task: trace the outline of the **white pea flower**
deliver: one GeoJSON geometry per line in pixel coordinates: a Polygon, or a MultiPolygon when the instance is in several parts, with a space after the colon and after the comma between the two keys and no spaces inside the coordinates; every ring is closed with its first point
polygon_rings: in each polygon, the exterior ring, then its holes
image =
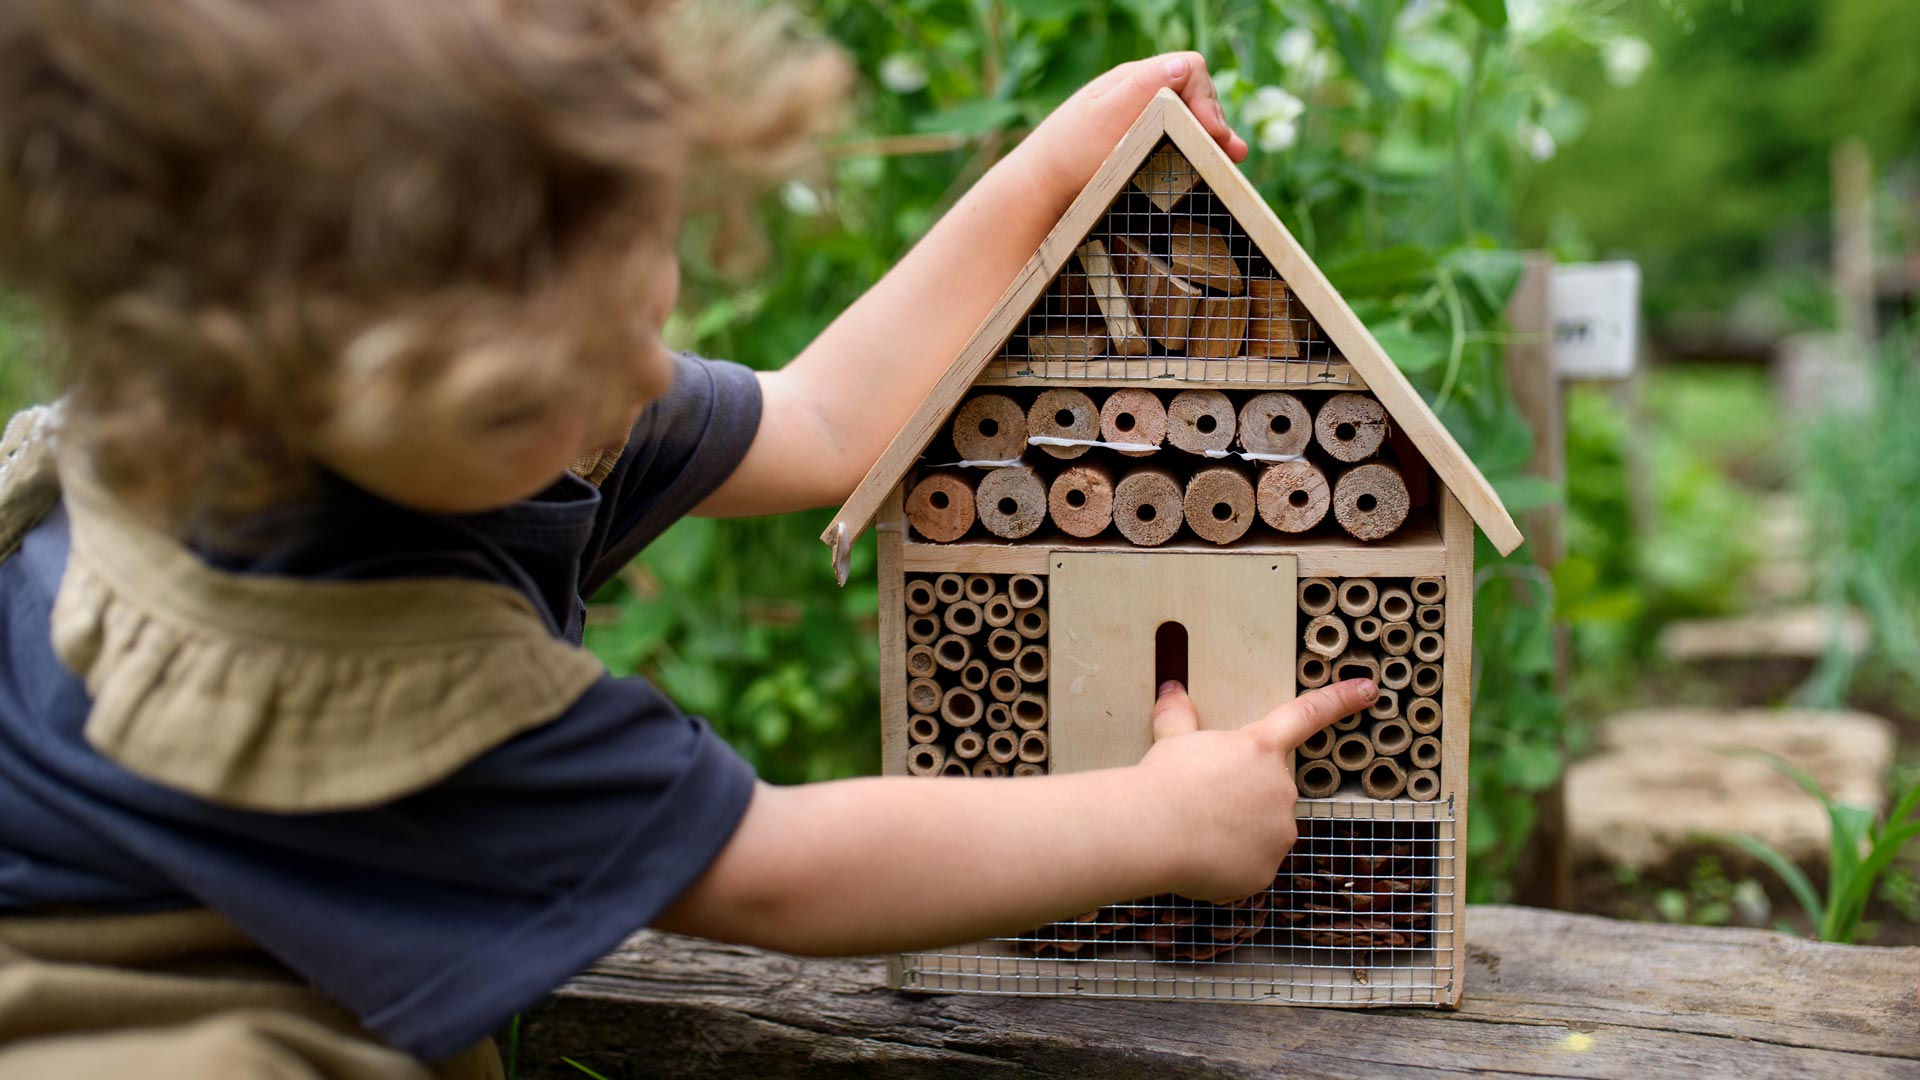
{"type": "Polygon", "coordinates": [[[780,188],[781,203],[792,213],[802,216],[817,216],[823,209],[822,195],[811,186],[799,180],[790,180],[780,188]]]}
{"type": "Polygon", "coordinates": [[[919,91],[927,85],[929,77],[925,64],[919,56],[906,52],[895,52],[883,58],[879,71],[880,82],[888,89],[896,93],[906,94],[919,91]]]}
{"type": "Polygon", "coordinates": [[[1306,89],[1314,88],[1324,81],[1332,67],[1332,54],[1318,46],[1315,34],[1306,27],[1295,26],[1281,34],[1275,43],[1273,50],[1275,56],[1282,66],[1285,77],[1290,84],[1306,89]]]}
{"type": "Polygon", "coordinates": [[[1278,86],[1263,86],[1256,91],[1243,107],[1242,114],[1245,124],[1255,130],[1255,142],[1263,150],[1269,152],[1283,151],[1294,145],[1298,137],[1298,122],[1305,110],[1305,104],[1299,99],[1278,86]]]}
{"type": "Polygon", "coordinates": [[[1301,67],[1315,50],[1316,43],[1314,33],[1304,26],[1293,26],[1280,35],[1276,42],[1274,50],[1276,58],[1286,67],[1290,69],[1301,67]]]}
{"type": "Polygon", "coordinates": [[[1530,119],[1522,118],[1516,127],[1516,139],[1535,162],[1545,162],[1554,157],[1557,150],[1557,144],[1552,134],[1545,128],[1530,119]]]}
{"type": "Polygon", "coordinates": [[[1608,82],[1617,87],[1627,87],[1636,83],[1653,59],[1653,50],[1647,42],[1637,37],[1624,36],[1607,41],[1602,50],[1602,58],[1608,82]]]}

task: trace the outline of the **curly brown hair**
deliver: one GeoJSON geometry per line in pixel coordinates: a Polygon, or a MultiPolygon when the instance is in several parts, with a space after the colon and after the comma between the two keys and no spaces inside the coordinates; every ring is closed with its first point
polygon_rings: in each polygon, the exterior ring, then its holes
{"type": "Polygon", "coordinates": [[[54,330],[70,408],[66,437],[123,496],[177,530],[225,520],[289,496],[312,475],[304,447],[323,424],[379,429],[402,396],[436,395],[446,417],[581,390],[580,379],[640,347],[633,309],[671,231],[690,175],[730,177],[700,190],[748,191],[740,176],[765,177],[788,168],[840,110],[847,66],[776,13],[686,12],[658,0],[12,0],[0,6],[0,280],[36,300],[54,330]]]}

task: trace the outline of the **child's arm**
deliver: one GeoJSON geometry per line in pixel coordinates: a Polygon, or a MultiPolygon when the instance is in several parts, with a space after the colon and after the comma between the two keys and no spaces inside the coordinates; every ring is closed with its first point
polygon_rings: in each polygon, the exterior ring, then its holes
{"type": "Polygon", "coordinates": [[[1227,128],[1202,56],[1189,51],[1120,65],[1074,94],[976,184],[903,259],[782,370],[761,375],[765,409],[755,441],[739,468],[697,511],[709,515],[762,514],[840,503],[850,494],[976,329],[1054,224],[1156,92],[1165,86],[1180,92],[1202,124],[1236,161],[1246,156],[1246,144],[1227,128]]]}
{"type": "Polygon", "coordinates": [[[1077,774],[992,782],[929,778],[871,778],[784,788],[760,785],[737,831],[708,871],[655,924],[664,929],[807,954],[857,954],[948,945],[1031,928],[1117,901],[1168,892],[1205,899],[1241,897],[1266,886],[1295,839],[1294,790],[1285,755],[1315,729],[1365,708],[1376,694],[1371,682],[1352,680],[1309,693],[1236,731],[1200,732],[1190,700],[1174,683],[1154,707],[1155,746],[1138,766],[1077,774]]]}

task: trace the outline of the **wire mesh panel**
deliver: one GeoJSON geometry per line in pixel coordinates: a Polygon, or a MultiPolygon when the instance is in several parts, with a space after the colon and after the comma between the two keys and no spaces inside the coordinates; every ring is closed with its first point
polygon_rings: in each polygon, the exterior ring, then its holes
{"type": "Polygon", "coordinates": [[[1434,803],[1330,801],[1300,803],[1299,839],[1268,889],[1233,903],[1215,904],[1168,895],[1107,907],[1019,935],[943,950],[902,955],[898,980],[904,990],[1179,999],[1347,1006],[1439,1005],[1452,1003],[1458,903],[1457,842],[1452,798],[1434,803]]]}
{"type": "Polygon", "coordinates": [[[1353,381],[1340,356],[1273,267],[1179,151],[1164,141],[1080,245],[985,374],[991,378],[1038,377],[1136,380],[1161,377],[1232,382],[1348,385],[1353,381]]]}

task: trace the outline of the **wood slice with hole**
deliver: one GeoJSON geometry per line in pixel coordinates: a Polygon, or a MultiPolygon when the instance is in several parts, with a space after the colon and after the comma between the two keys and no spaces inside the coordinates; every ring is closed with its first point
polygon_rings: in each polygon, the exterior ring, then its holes
{"type": "Polygon", "coordinates": [[[1260,516],[1269,526],[1283,533],[1296,534],[1311,530],[1324,520],[1332,505],[1332,494],[1324,473],[1309,461],[1273,463],[1262,470],[1257,489],[1257,505],[1260,516]]]}
{"type": "Polygon", "coordinates": [[[1181,485],[1170,470],[1156,467],[1143,467],[1130,472],[1115,485],[1113,524],[1127,540],[1138,546],[1152,547],[1166,543],[1178,533],[1183,519],[1184,493],[1181,485]]]}
{"type": "Polygon", "coordinates": [[[983,525],[994,535],[1009,539],[1019,539],[1032,534],[1046,521],[1047,488],[1032,469],[1024,466],[993,468],[981,481],[976,493],[976,514],[983,525]]]}
{"type": "Polygon", "coordinates": [[[1107,337],[1103,322],[1097,319],[1049,319],[1029,328],[1026,340],[1027,356],[1038,359],[1082,360],[1105,354],[1107,348],[1107,337]]]}
{"type": "Polygon", "coordinates": [[[979,461],[1006,461],[1018,459],[1026,449],[1027,431],[1026,412],[1011,398],[1001,394],[977,394],[965,400],[955,414],[950,435],[962,460],[979,461]]]}
{"type": "Polygon", "coordinates": [[[1388,419],[1386,411],[1371,394],[1346,392],[1334,395],[1321,405],[1314,427],[1316,441],[1334,459],[1348,463],[1362,461],[1377,454],[1386,437],[1388,419]]]}
{"type": "Polygon", "coordinates": [[[1098,240],[1088,240],[1077,249],[1076,254],[1101,314],[1109,343],[1116,353],[1129,356],[1145,355],[1149,350],[1148,340],[1137,320],[1127,293],[1126,282],[1119,272],[1103,243],[1098,240]]]}
{"type": "Polygon", "coordinates": [[[1150,254],[1142,242],[1119,236],[1114,253],[1128,295],[1135,302],[1136,310],[1148,336],[1170,349],[1183,350],[1190,333],[1190,323],[1196,304],[1204,294],[1201,290],[1175,274],[1165,262],[1150,254]]]}
{"type": "Polygon", "coordinates": [[[1154,449],[1117,451],[1127,456],[1140,457],[1153,454],[1166,439],[1168,428],[1166,408],[1157,395],[1148,389],[1124,388],[1113,391],[1102,404],[1100,418],[1100,437],[1108,443],[1126,443],[1150,446],[1154,449]]]}
{"type": "Polygon", "coordinates": [[[1406,487],[1397,469],[1390,465],[1375,462],[1358,466],[1343,473],[1335,484],[1333,499],[1333,513],[1336,520],[1349,534],[1362,541],[1378,541],[1392,535],[1405,521],[1410,509],[1406,487]]]}
{"type": "Polygon", "coordinates": [[[1217,544],[1231,543],[1246,534],[1256,517],[1256,498],[1253,484],[1235,468],[1223,465],[1198,470],[1187,483],[1183,508],[1188,526],[1201,538],[1217,544]]]}
{"type": "MultiPolygon", "coordinates": [[[[1250,358],[1290,359],[1300,356],[1310,336],[1310,323],[1303,317],[1296,317],[1296,306],[1292,292],[1283,280],[1276,278],[1254,278],[1247,281],[1247,291],[1250,302],[1246,355],[1250,358]]],[[[1297,314],[1304,317],[1303,307],[1297,314]]]]}
{"type": "Polygon", "coordinates": [[[1311,413],[1297,396],[1283,392],[1268,392],[1253,396],[1241,407],[1238,419],[1238,438],[1241,446],[1250,453],[1295,456],[1304,454],[1313,437],[1313,423],[1311,413]]]}
{"type": "MultiPolygon", "coordinates": [[[[1088,394],[1078,390],[1057,388],[1044,391],[1037,396],[1026,417],[1028,438],[1039,437],[1090,441],[1098,439],[1100,415],[1088,394]]],[[[1089,450],[1089,446],[1058,446],[1038,444],[1041,450],[1053,457],[1063,459],[1079,458],[1089,450]]]]}
{"type": "Polygon", "coordinates": [[[1049,489],[1048,508],[1054,523],[1066,534],[1081,538],[1090,538],[1104,532],[1112,520],[1114,494],[1112,475],[1109,468],[1097,461],[1069,466],[1058,475],[1049,489]]]}
{"type": "Polygon", "coordinates": [[[1237,416],[1230,399],[1222,392],[1211,390],[1188,390],[1175,395],[1168,407],[1169,441],[1178,448],[1191,454],[1204,455],[1209,451],[1224,452],[1232,445],[1237,429],[1237,416]]]}
{"type": "Polygon", "coordinates": [[[1187,217],[1174,217],[1168,223],[1168,264],[1175,274],[1209,290],[1239,297],[1245,293],[1245,281],[1238,265],[1233,258],[1228,240],[1222,233],[1202,221],[1187,217]]]}
{"type": "Polygon", "coordinates": [[[1143,193],[1150,203],[1163,212],[1169,211],[1189,193],[1199,179],[1197,172],[1180,151],[1170,143],[1163,143],[1146,161],[1131,180],[1132,185],[1143,193]]]}
{"type": "Polygon", "coordinates": [[[1230,359],[1240,356],[1244,348],[1248,324],[1248,299],[1244,296],[1205,295],[1196,299],[1189,323],[1189,332],[1184,345],[1187,356],[1204,359],[1230,359]]]}
{"type": "Polygon", "coordinates": [[[908,522],[919,535],[930,541],[942,543],[958,540],[970,530],[975,520],[974,493],[965,478],[955,473],[937,473],[924,478],[911,489],[904,503],[904,512],[908,522]]]}

